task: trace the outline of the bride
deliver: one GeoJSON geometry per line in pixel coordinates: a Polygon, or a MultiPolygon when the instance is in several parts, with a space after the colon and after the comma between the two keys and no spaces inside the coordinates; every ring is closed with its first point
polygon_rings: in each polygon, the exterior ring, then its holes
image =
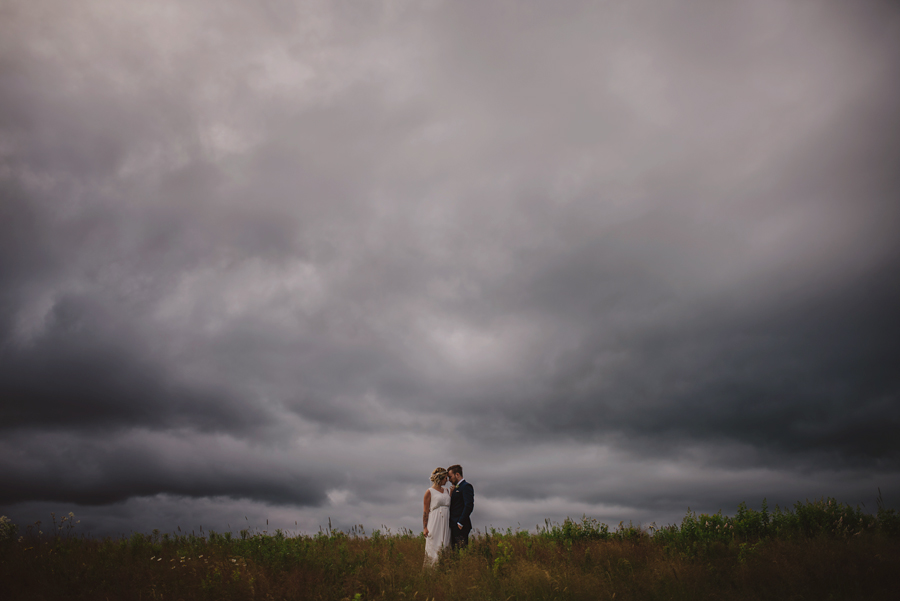
{"type": "Polygon", "coordinates": [[[437,467],[431,475],[432,486],[425,492],[424,501],[423,528],[426,541],[424,566],[431,566],[436,564],[442,551],[450,546],[449,514],[450,494],[444,487],[448,479],[448,473],[443,467],[437,467]]]}

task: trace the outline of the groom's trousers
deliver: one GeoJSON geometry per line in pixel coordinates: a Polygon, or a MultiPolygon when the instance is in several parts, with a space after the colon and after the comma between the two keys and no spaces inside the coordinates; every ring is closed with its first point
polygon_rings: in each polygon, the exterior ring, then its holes
{"type": "Polygon", "coordinates": [[[452,524],[450,529],[451,539],[451,545],[453,549],[467,547],[469,534],[470,530],[465,528],[461,529],[456,524],[452,524]]]}

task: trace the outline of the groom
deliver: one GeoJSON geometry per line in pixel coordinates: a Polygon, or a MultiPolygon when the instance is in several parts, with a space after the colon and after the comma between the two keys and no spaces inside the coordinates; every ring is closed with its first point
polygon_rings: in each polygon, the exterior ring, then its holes
{"type": "Polygon", "coordinates": [[[454,465],[448,468],[448,477],[453,486],[451,494],[449,514],[451,544],[453,548],[467,547],[468,537],[472,527],[470,516],[474,507],[474,487],[463,479],[463,471],[460,465],[454,465]]]}

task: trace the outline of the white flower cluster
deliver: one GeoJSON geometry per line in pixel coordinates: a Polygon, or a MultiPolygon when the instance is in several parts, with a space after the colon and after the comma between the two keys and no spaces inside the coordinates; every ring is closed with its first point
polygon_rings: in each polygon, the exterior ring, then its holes
{"type": "Polygon", "coordinates": [[[0,541],[14,540],[18,531],[18,526],[14,523],[6,516],[0,516],[0,541]]]}

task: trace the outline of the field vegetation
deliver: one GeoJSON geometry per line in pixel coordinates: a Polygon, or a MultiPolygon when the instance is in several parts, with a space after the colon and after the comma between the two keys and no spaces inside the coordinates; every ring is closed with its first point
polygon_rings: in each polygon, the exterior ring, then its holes
{"type": "Polygon", "coordinates": [[[621,523],[614,529],[591,518],[550,522],[533,532],[489,529],[475,534],[466,550],[449,553],[437,568],[423,570],[424,540],[419,533],[376,530],[366,533],[360,525],[347,531],[324,529],[315,535],[243,530],[237,533],[134,534],[130,537],[97,539],[78,535],[72,513],[44,528],[38,522],[23,529],[0,518],[0,575],[5,599],[103,599],[132,600],[223,599],[424,600],[637,599],[897,599],[900,588],[900,515],[880,504],[875,515],[830,499],[795,503],[794,508],[769,510],[764,501],[759,511],[741,504],[734,516],[687,513],[680,525],[641,528],[621,523]]]}

